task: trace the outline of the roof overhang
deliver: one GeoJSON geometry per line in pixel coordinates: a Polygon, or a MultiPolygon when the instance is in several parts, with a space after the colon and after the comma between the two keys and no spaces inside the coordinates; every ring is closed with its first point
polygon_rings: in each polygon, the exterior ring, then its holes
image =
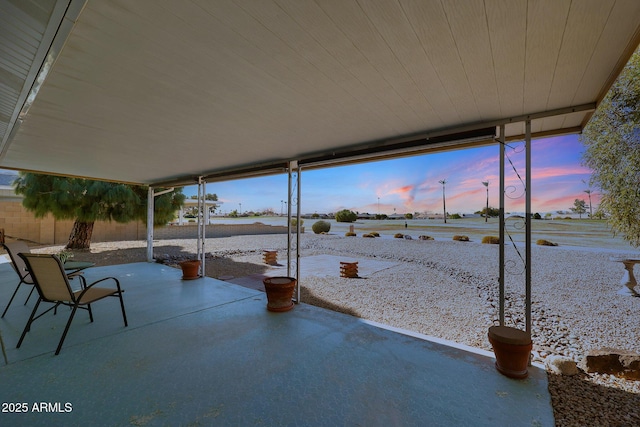
{"type": "Polygon", "coordinates": [[[303,2],[295,0],[157,2],[153,0],[122,2],[107,0],[43,0],[35,3],[0,0],[0,167],[5,168],[159,186],[195,183],[200,176],[212,181],[281,172],[294,160],[308,168],[493,143],[498,127],[504,125],[507,139],[524,135],[524,120],[531,120],[533,137],[579,132],[640,42],[640,2],[633,0],[559,1],[331,1],[303,2]]]}

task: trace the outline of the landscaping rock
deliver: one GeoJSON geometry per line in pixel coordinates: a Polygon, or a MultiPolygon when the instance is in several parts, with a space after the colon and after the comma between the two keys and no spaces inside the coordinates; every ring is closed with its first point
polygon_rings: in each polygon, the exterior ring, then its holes
{"type": "Polygon", "coordinates": [[[631,351],[607,348],[590,350],[580,363],[580,368],[589,373],[598,373],[611,374],[625,379],[640,380],[640,354],[631,351]]]}
{"type": "Polygon", "coordinates": [[[549,372],[559,375],[566,375],[570,376],[578,374],[579,370],[575,361],[569,358],[561,356],[550,356],[545,360],[546,367],[549,372]]]}

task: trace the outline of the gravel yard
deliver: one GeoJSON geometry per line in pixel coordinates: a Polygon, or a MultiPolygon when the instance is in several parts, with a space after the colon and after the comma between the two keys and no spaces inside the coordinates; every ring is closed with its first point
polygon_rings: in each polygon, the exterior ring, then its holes
{"type": "MultiPolygon", "coordinates": [[[[302,282],[302,301],[390,325],[484,349],[491,350],[486,334],[488,327],[496,323],[498,316],[498,246],[473,242],[429,241],[394,239],[389,237],[370,239],[332,235],[303,234],[301,241],[302,256],[326,254],[356,258],[395,261],[395,265],[360,279],[349,279],[337,277],[306,277],[302,282]]],[[[550,356],[566,356],[578,362],[588,350],[609,347],[640,352],[640,299],[617,294],[623,271],[622,264],[610,261],[611,252],[589,249],[533,246],[532,251],[532,280],[534,361],[542,363],[550,356]]],[[[579,374],[573,377],[550,374],[549,383],[557,426],[595,425],[640,425],[640,381],[623,380],[610,375],[579,374]]],[[[286,259],[286,237],[282,235],[240,236],[207,240],[207,277],[238,277],[267,272],[271,267],[262,263],[262,249],[278,250],[280,263],[286,259]]],[[[507,247],[506,308],[506,325],[524,328],[524,279],[523,264],[513,247],[507,247]]],[[[146,261],[146,241],[123,242],[93,243],[90,252],[76,252],[75,258],[105,265],[146,261]]],[[[162,240],[154,243],[155,257],[176,261],[195,254],[196,240],[162,240]]],[[[58,253],[63,247],[32,248],[34,252],[58,253]]],[[[630,250],[627,255],[638,256],[630,250]]]]}

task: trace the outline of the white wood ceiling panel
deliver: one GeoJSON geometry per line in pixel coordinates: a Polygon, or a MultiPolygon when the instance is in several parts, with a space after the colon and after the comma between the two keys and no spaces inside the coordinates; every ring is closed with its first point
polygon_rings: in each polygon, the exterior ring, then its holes
{"type": "Polygon", "coordinates": [[[583,0],[578,2],[572,2],[564,31],[562,45],[555,70],[554,79],[551,89],[547,109],[559,108],[566,103],[567,98],[573,101],[586,69],[592,57],[593,52],[601,36],[602,31],[607,22],[615,0],[583,0]]]}
{"type": "Polygon", "coordinates": [[[596,96],[600,98],[604,96],[609,85],[616,77],[608,65],[617,61],[615,50],[610,46],[622,46],[633,52],[635,48],[633,37],[634,30],[637,26],[640,13],[640,1],[634,0],[617,0],[614,4],[594,49],[576,92],[573,103],[577,105],[586,102],[596,96]]]}
{"type": "Polygon", "coordinates": [[[328,0],[319,3],[325,14],[332,20],[339,30],[351,43],[357,52],[353,52],[357,60],[349,65],[349,70],[369,88],[377,92],[379,98],[395,116],[404,123],[405,128],[411,132],[418,131],[417,125],[424,113],[423,107],[417,106],[414,100],[415,87],[388,45],[356,1],[350,0],[328,0]]]}
{"type": "Polygon", "coordinates": [[[432,79],[438,86],[442,86],[448,95],[448,101],[444,101],[446,106],[450,101],[457,114],[457,120],[463,117],[472,122],[481,120],[481,116],[475,101],[472,90],[444,9],[441,1],[402,0],[402,6],[417,36],[421,42],[423,49],[435,70],[437,77],[432,79]]]}
{"type": "Polygon", "coordinates": [[[527,15],[527,30],[525,80],[524,96],[525,102],[524,107],[526,111],[543,111],[547,110],[560,50],[562,45],[563,36],[571,2],[570,0],[542,0],[534,2],[528,2],[527,15]]]}
{"type": "Polygon", "coordinates": [[[428,123],[440,127],[453,123],[456,115],[455,111],[446,93],[440,84],[434,69],[421,44],[405,12],[399,3],[381,0],[366,2],[362,2],[361,6],[369,19],[378,31],[398,62],[398,67],[406,73],[404,92],[408,93],[407,97],[413,109],[418,112],[424,123],[428,123]],[[439,106],[436,110],[433,105],[439,106]]]}
{"type": "Polygon", "coordinates": [[[471,0],[467,1],[443,2],[444,9],[455,40],[457,49],[464,67],[466,75],[482,120],[494,119],[500,117],[500,108],[495,69],[484,2],[480,0],[471,0]]]}
{"type": "MultiPolygon", "coordinates": [[[[286,161],[360,147],[378,146],[382,141],[484,126],[523,115],[595,102],[640,40],[640,5],[632,0],[483,0],[183,0],[88,0],[42,89],[0,161],[0,166],[132,182],[151,183],[257,165],[281,165],[286,161]]],[[[533,133],[559,132],[582,123],[588,111],[554,119],[534,119],[533,133]]],[[[521,135],[525,128],[519,123],[507,126],[507,135],[521,135]]],[[[0,104],[11,110],[13,101],[0,89],[0,104]]]]}
{"type": "Polygon", "coordinates": [[[490,33],[492,59],[495,70],[499,100],[500,116],[516,116],[524,113],[524,90],[527,14],[527,4],[523,2],[516,2],[509,0],[488,0],[487,5],[487,26],[491,29],[490,33]]]}

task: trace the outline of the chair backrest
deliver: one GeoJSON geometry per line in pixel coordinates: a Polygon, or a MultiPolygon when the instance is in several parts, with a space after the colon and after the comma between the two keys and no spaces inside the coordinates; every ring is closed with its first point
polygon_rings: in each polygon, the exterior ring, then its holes
{"type": "Polygon", "coordinates": [[[74,295],[65,272],[62,264],[58,257],[54,255],[42,254],[20,253],[19,255],[25,262],[29,270],[40,295],[43,300],[52,302],[55,301],[65,301],[74,302],[74,295]]]}
{"type": "Polygon", "coordinates": [[[30,250],[26,243],[22,241],[15,241],[2,244],[8,253],[12,261],[13,266],[16,272],[25,283],[33,284],[33,281],[30,275],[26,265],[22,258],[17,255],[20,253],[30,253],[30,250]]]}

